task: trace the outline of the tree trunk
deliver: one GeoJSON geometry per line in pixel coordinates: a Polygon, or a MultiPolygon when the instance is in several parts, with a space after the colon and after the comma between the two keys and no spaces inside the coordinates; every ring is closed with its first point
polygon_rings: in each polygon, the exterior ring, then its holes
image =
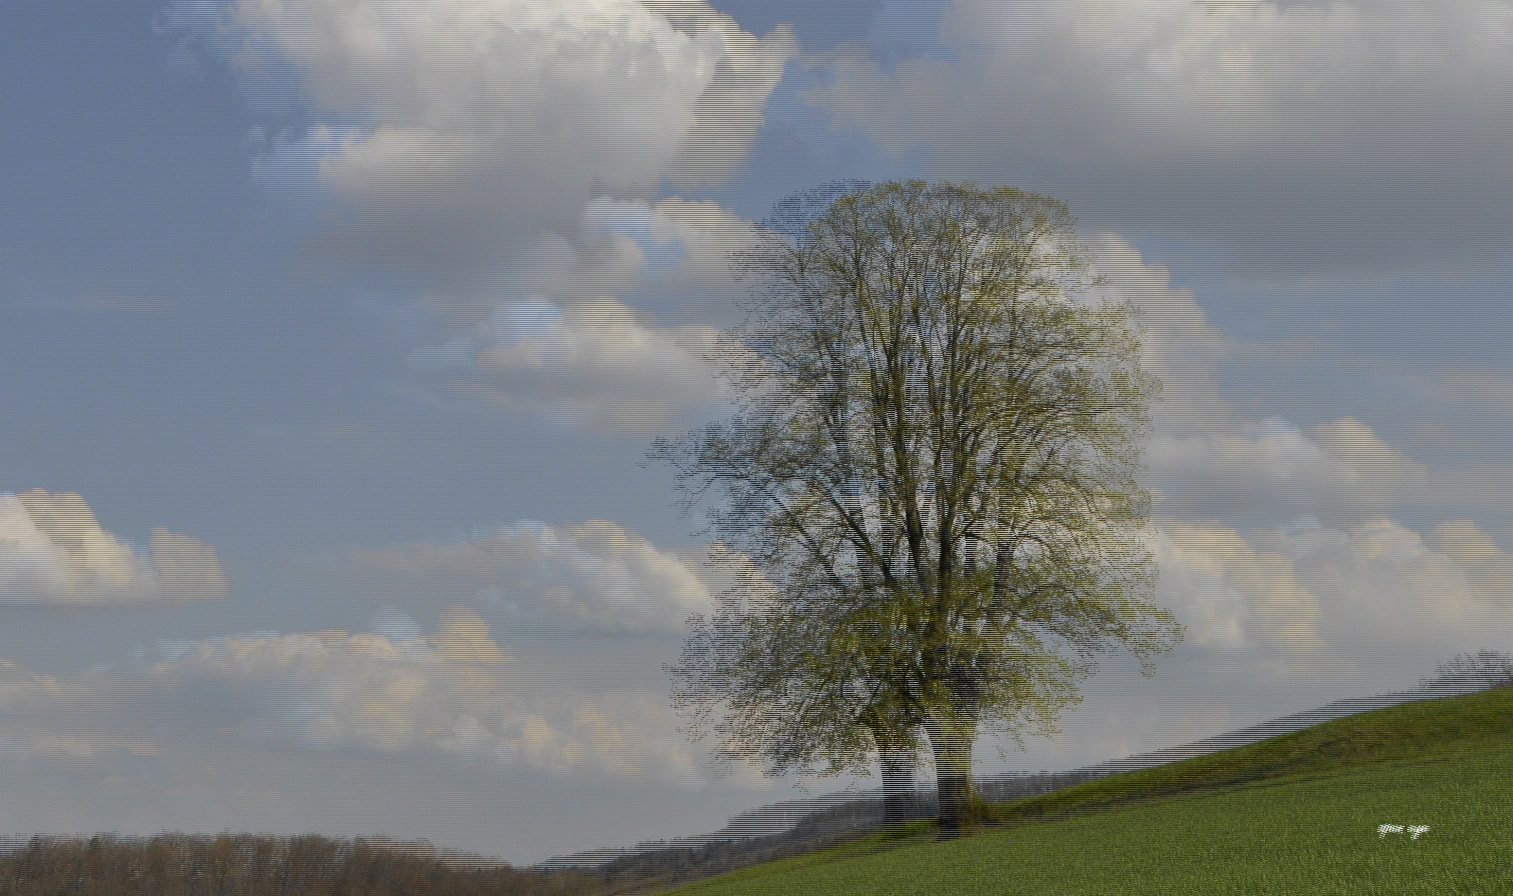
{"type": "Polygon", "coordinates": [[[879,761],[884,793],[884,812],[883,825],[885,830],[897,830],[908,824],[919,800],[915,785],[915,773],[917,765],[917,752],[912,746],[908,748],[879,748],[879,761]]]}
{"type": "Polygon", "coordinates": [[[939,809],[938,822],[945,827],[959,827],[963,822],[963,811],[971,793],[971,754],[976,726],[954,723],[928,722],[925,726],[935,760],[939,809]]]}

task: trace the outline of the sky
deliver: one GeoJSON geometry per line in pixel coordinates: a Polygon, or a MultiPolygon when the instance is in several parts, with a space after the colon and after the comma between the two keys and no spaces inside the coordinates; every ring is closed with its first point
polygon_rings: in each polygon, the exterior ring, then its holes
{"type": "Polygon", "coordinates": [[[410,837],[528,864],[557,854],[709,831],[756,805],[874,783],[866,779],[765,779],[756,768],[719,769],[679,731],[662,665],[676,660],[687,616],[710,608],[723,585],[666,469],[643,464],[648,445],[729,413],[706,351],[739,317],[726,256],[785,194],[841,178],[921,177],[1013,186],[1067,202],[1109,291],[1142,311],[1149,367],[1166,383],[1147,457],[1160,602],[1186,626],[1186,640],[1145,678],[1129,656],[1108,655],[1055,736],[976,747],[978,773],[1071,768],[1197,739],[1328,702],[1407,689],[1458,652],[1513,649],[1513,367],[1503,346],[1513,318],[1513,4],[1504,0],[1012,0],[644,0],[10,0],[0,38],[0,833],[253,832],[410,837]]]}

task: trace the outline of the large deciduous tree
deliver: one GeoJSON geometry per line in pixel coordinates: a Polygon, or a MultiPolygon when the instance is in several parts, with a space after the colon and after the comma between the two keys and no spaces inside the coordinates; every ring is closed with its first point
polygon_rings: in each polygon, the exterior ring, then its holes
{"type": "Polygon", "coordinates": [[[745,322],[724,340],[737,411],[729,420],[654,446],[650,455],[672,464],[691,503],[714,491],[707,514],[721,550],[742,571],[714,614],[697,618],[673,675],[675,700],[700,734],[715,732],[724,755],[766,760],[769,771],[857,769],[878,758],[893,819],[911,788],[921,734],[933,752],[943,822],[970,796],[971,746],[981,734],[1047,730],[1099,653],[1122,645],[1148,663],[1181,636],[1174,619],[1149,601],[1154,569],[1142,538],[1149,502],[1136,477],[1157,384],[1140,366],[1142,331],[1127,305],[1099,294],[1093,269],[1074,246],[1073,222],[1062,204],[1014,190],[909,182],[841,182],[791,196],[756,226],[753,246],[735,256],[737,271],[754,282],[745,322]]]}

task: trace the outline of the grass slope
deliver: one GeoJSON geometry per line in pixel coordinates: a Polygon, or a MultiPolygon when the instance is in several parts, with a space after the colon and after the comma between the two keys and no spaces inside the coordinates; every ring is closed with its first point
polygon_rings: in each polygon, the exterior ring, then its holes
{"type": "Polygon", "coordinates": [[[923,830],[898,839],[873,836],[829,850],[766,863],[660,890],[695,896],[931,894],[1029,896],[1213,896],[1263,894],[1363,896],[1513,894],[1513,686],[1419,701],[1330,720],[1294,733],[994,805],[998,823],[968,836],[949,837],[923,830]],[[1378,824],[1428,825],[1416,840],[1405,833],[1378,834],[1378,824]]]}

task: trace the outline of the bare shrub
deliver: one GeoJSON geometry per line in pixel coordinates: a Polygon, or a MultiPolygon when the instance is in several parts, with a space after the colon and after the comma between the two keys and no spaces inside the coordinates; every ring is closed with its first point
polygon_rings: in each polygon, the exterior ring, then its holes
{"type": "Polygon", "coordinates": [[[1485,649],[1474,654],[1464,653],[1436,666],[1434,677],[1420,679],[1420,685],[1426,688],[1483,685],[1513,684],[1513,656],[1503,653],[1485,649]]]}

